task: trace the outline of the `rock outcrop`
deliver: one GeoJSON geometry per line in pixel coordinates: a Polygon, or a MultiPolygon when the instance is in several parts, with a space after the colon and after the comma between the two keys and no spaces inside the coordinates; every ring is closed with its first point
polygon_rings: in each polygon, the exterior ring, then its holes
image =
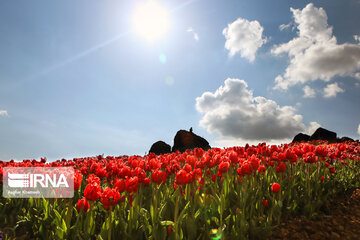
{"type": "Polygon", "coordinates": [[[341,138],[337,138],[337,134],[336,133],[320,127],[310,136],[306,134],[300,133],[295,136],[292,142],[300,142],[304,141],[304,142],[316,140],[324,140],[329,142],[327,143],[337,143],[352,142],[356,141],[353,139],[345,136],[341,138]]]}
{"type": "Polygon", "coordinates": [[[329,143],[333,143],[337,142],[337,135],[336,133],[325,129],[320,127],[310,136],[309,141],[318,140],[325,140],[329,142],[329,143]]]}
{"type": "Polygon", "coordinates": [[[338,138],[338,142],[342,143],[347,142],[354,142],[354,139],[344,136],[345,137],[343,137],[339,139],[338,138]]]}
{"type": "Polygon", "coordinates": [[[301,133],[300,133],[296,135],[292,141],[293,143],[296,142],[300,142],[304,141],[305,142],[309,141],[310,137],[309,135],[301,133]]]}
{"type": "Polygon", "coordinates": [[[169,153],[171,152],[171,146],[168,144],[162,141],[158,141],[154,143],[151,147],[149,151],[149,153],[153,153],[157,155],[159,155],[169,153]]]}
{"type": "Polygon", "coordinates": [[[211,148],[207,140],[195,134],[192,131],[180,130],[176,133],[174,140],[174,144],[172,148],[172,152],[174,152],[178,151],[183,152],[187,150],[188,149],[201,148],[206,151],[210,149],[211,148]]]}

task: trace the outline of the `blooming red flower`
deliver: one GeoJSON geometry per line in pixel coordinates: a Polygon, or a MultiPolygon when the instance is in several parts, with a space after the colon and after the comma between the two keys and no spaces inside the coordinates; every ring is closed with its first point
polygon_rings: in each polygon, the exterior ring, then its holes
{"type": "Polygon", "coordinates": [[[258,168],[260,164],[260,160],[254,155],[252,155],[249,159],[248,161],[251,165],[251,170],[255,170],[258,169],[258,168]]]}
{"type": "Polygon", "coordinates": [[[304,154],[303,158],[303,162],[308,163],[312,163],[316,162],[316,155],[312,152],[308,152],[304,154]]]}
{"type": "Polygon", "coordinates": [[[145,179],[144,177],[143,184],[145,186],[149,186],[150,182],[150,178],[146,177],[145,179]]]}
{"type": "Polygon", "coordinates": [[[273,183],[271,187],[272,192],[277,193],[279,192],[281,187],[280,188],[280,184],[276,183],[273,183]]]}
{"type": "Polygon", "coordinates": [[[110,207],[116,204],[120,198],[120,196],[119,192],[108,187],[106,187],[101,196],[101,202],[103,203],[104,207],[104,208],[108,210],[109,208],[110,207]]]}
{"type": "Polygon", "coordinates": [[[189,175],[186,170],[180,169],[182,170],[179,170],[176,174],[175,180],[176,184],[181,185],[186,185],[188,182],[189,175]]]}
{"type": "Polygon", "coordinates": [[[192,170],[192,168],[189,164],[185,164],[183,168],[186,172],[190,173],[192,170]]]}
{"type": "Polygon", "coordinates": [[[196,160],[195,156],[191,155],[188,155],[186,158],[186,163],[192,166],[194,166],[196,161],[196,160]]]}
{"type": "Polygon", "coordinates": [[[286,164],[282,162],[276,167],[276,171],[277,173],[284,172],[285,172],[286,168],[286,164]]]}
{"type": "Polygon", "coordinates": [[[325,179],[325,177],[323,175],[321,178],[321,181],[324,181],[325,179]]]}
{"type": "Polygon", "coordinates": [[[81,185],[83,178],[83,176],[79,170],[76,170],[74,176],[74,191],[77,191],[81,185]]]}
{"type": "Polygon", "coordinates": [[[131,171],[130,167],[126,166],[124,166],[121,170],[119,175],[121,175],[119,176],[123,178],[127,177],[130,177],[131,175],[131,171]]]}
{"type": "Polygon", "coordinates": [[[241,167],[241,171],[242,175],[250,175],[252,172],[252,165],[250,163],[246,163],[241,167]]]}
{"type": "Polygon", "coordinates": [[[260,165],[258,168],[258,173],[265,173],[266,169],[267,168],[263,165],[260,165]]]}
{"type": "Polygon", "coordinates": [[[159,184],[167,182],[166,181],[166,173],[160,170],[156,169],[156,170],[152,172],[151,178],[152,182],[159,184]]]}
{"type": "Polygon", "coordinates": [[[136,176],[134,177],[133,177],[126,179],[125,184],[126,182],[126,191],[130,193],[132,192],[136,192],[138,188],[139,182],[138,177],[136,176]]]}
{"type": "Polygon", "coordinates": [[[223,173],[227,172],[230,165],[230,163],[228,162],[223,162],[221,163],[220,163],[218,168],[219,172],[223,173]]]}
{"type": "Polygon", "coordinates": [[[94,183],[93,182],[98,184],[99,186],[100,184],[100,178],[93,174],[90,174],[86,180],[88,184],[94,183]]]}
{"type": "Polygon", "coordinates": [[[105,177],[107,173],[105,168],[101,167],[102,168],[97,168],[96,171],[96,175],[101,179],[103,179],[105,177]]]}
{"type": "Polygon", "coordinates": [[[211,178],[211,179],[214,183],[216,180],[216,175],[212,175],[211,178]]]}
{"type": "Polygon", "coordinates": [[[99,198],[101,194],[101,190],[100,185],[95,182],[92,182],[87,185],[84,191],[84,196],[85,196],[87,200],[94,201],[95,201],[99,198]]]}
{"type": "Polygon", "coordinates": [[[124,192],[126,188],[125,180],[123,179],[117,179],[115,180],[114,189],[120,193],[124,192]]]}
{"type": "Polygon", "coordinates": [[[267,207],[268,203],[268,200],[264,199],[263,201],[262,199],[262,203],[264,207],[267,207]]]}
{"type": "Polygon", "coordinates": [[[335,174],[336,172],[336,171],[335,167],[330,167],[329,170],[329,172],[335,174]]]}
{"type": "Polygon", "coordinates": [[[86,198],[84,196],[83,198],[78,200],[77,205],[77,209],[79,213],[81,210],[81,209],[85,212],[87,212],[90,206],[86,198]]]}
{"type": "Polygon", "coordinates": [[[203,178],[202,177],[202,172],[201,168],[197,168],[193,170],[192,175],[194,178],[195,179],[203,178]]]}
{"type": "Polygon", "coordinates": [[[229,157],[229,158],[232,164],[233,163],[237,163],[238,161],[238,156],[237,152],[233,151],[231,151],[229,157]]]}
{"type": "Polygon", "coordinates": [[[85,166],[83,166],[80,170],[83,175],[87,175],[88,173],[88,168],[85,166]]]}

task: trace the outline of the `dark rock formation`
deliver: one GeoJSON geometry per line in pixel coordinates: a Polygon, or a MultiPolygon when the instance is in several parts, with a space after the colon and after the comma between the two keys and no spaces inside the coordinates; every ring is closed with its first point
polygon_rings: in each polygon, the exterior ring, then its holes
{"type": "Polygon", "coordinates": [[[174,145],[172,148],[172,152],[176,152],[177,150],[181,152],[183,152],[187,150],[188,149],[201,148],[206,151],[210,149],[211,148],[207,140],[197,135],[192,132],[184,130],[179,130],[176,134],[174,140],[174,145]]]}
{"type": "Polygon", "coordinates": [[[329,143],[333,143],[337,142],[337,135],[336,133],[325,129],[320,127],[311,135],[309,141],[316,140],[325,140],[329,142],[329,143]]]}
{"type": "Polygon", "coordinates": [[[296,142],[300,142],[305,141],[305,142],[309,141],[310,137],[309,135],[301,133],[300,133],[296,135],[292,141],[293,143],[296,142]]]}
{"type": "Polygon", "coordinates": [[[338,138],[338,142],[343,143],[347,141],[350,142],[354,142],[354,139],[344,136],[345,137],[343,137],[339,139],[338,138]]]}
{"type": "Polygon", "coordinates": [[[158,141],[154,143],[151,147],[149,151],[149,153],[153,153],[157,155],[159,155],[169,153],[171,152],[171,146],[168,144],[162,141],[158,141]]]}

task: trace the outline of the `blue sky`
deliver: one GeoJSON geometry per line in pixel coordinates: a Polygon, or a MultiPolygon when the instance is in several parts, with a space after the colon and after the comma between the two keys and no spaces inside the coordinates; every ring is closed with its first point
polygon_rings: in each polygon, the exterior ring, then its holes
{"type": "MultiPolygon", "coordinates": [[[[176,130],[193,128],[194,132],[206,138],[213,147],[222,147],[262,142],[277,143],[289,142],[299,132],[310,133],[319,126],[337,132],[339,137],[346,136],[358,139],[360,132],[360,23],[360,2],[356,0],[303,1],[267,0],[240,1],[196,0],[179,0],[155,1],[168,15],[169,28],[163,35],[151,41],[142,35],[134,27],[134,12],[144,1],[73,1],[17,0],[19,1],[0,1],[0,160],[18,160],[46,157],[50,160],[98,155],[142,155],[149,150],[152,143],[162,140],[172,145],[176,130]]],[[[150,26],[150,30],[156,31],[157,26],[150,26]]]]}

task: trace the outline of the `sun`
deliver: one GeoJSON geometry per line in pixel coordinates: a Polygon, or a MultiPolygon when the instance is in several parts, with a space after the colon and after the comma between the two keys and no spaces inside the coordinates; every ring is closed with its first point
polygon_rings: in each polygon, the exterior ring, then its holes
{"type": "Polygon", "coordinates": [[[162,36],[166,33],[169,27],[169,22],[168,11],[158,3],[153,0],[148,0],[143,3],[138,5],[135,10],[132,21],[135,29],[137,33],[145,38],[150,41],[156,40],[162,36]]]}

